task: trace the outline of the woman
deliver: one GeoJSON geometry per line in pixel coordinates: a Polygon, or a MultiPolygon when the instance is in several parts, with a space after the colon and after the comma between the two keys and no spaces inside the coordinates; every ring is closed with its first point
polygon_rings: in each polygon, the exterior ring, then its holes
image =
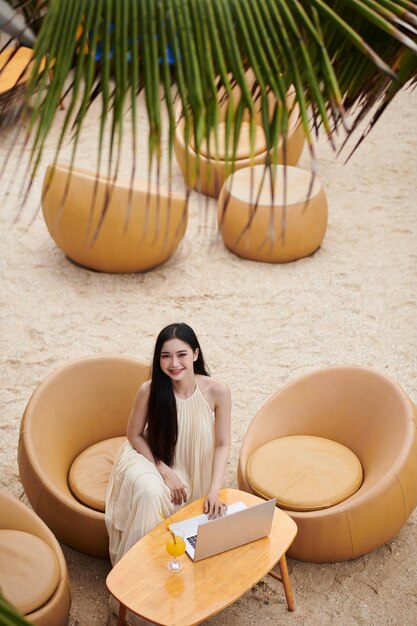
{"type": "Polygon", "coordinates": [[[113,565],[143,536],[161,521],[159,513],[168,516],[187,502],[205,496],[204,511],[212,519],[224,514],[227,506],[218,498],[230,448],[231,401],[229,388],[222,383],[211,379],[205,365],[203,355],[195,333],[186,323],[170,324],[159,333],[155,346],[151,380],[144,383],[139,389],[128,421],[127,434],[128,441],[122,446],[115,460],[107,491],[105,520],[109,535],[109,551],[113,565]]]}

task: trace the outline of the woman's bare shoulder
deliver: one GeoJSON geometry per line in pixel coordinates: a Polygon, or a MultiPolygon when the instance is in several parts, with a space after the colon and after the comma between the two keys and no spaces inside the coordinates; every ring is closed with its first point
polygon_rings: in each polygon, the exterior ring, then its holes
{"type": "Polygon", "coordinates": [[[151,385],[151,380],[147,380],[141,384],[137,392],[137,399],[141,399],[141,400],[149,398],[151,385]]]}
{"type": "Polygon", "coordinates": [[[212,378],[208,376],[198,375],[196,377],[200,388],[204,395],[208,395],[215,400],[218,400],[230,396],[230,389],[228,385],[221,381],[212,378]]]}

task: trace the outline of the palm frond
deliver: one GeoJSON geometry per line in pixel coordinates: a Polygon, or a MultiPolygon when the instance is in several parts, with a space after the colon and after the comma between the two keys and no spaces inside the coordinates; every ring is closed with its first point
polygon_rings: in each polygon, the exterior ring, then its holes
{"type": "Polygon", "coordinates": [[[14,609],[0,593],[0,623],[5,626],[31,626],[31,623],[29,622],[14,609]]]}
{"type": "MultiPolygon", "coordinates": [[[[185,120],[186,141],[193,139],[197,156],[203,142],[210,142],[219,119],[220,95],[227,100],[226,131],[231,147],[227,158],[232,164],[235,158],[240,125],[245,117],[251,121],[260,109],[268,151],[276,154],[279,141],[286,136],[290,111],[286,93],[292,84],[311,153],[314,157],[312,132],[322,127],[331,139],[342,123],[349,132],[373,109],[369,127],[373,125],[397,92],[417,75],[417,3],[409,0],[208,0],[43,0],[40,11],[35,10],[36,3],[25,3],[26,16],[36,27],[35,62],[27,96],[32,108],[28,130],[33,142],[32,168],[36,173],[61,97],[69,91],[66,116],[56,148],[56,160],[68,132],[73,132],[75,151],[87,112],[92,102],[101,96],[98,168],[108,127],[110,160],[117,172],[122,139],[125,133],[126,107],[132,108],[132,156],[135,164],[139,152],[135,132],[137,123],[136,96],[143,91],[149,120],[149,163],[160,162],[163,109],[168,113],[169,160],[172,154],[174,128],[176,123],[172,85],[176,87],[185,120]],[[230,94],[235,87],[240,91],[239,103],[234,101],[230,94]],[[252,87],[246,80],[249,69],[256,78],[252,87]],[[347,115],[353,112],[352,125],[347,126],[347,115]],[[271,110],[271,92],[276,102],[271,110]],[[43,60],[46,68],[38,74],[43,60]]],[[[19,2],[7,0],[11,7],[18,6],[19,2]]]]}

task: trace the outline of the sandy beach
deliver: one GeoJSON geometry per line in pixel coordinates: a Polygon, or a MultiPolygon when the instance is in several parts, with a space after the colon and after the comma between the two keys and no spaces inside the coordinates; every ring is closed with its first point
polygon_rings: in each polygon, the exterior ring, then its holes
{"type": "MultiPolygon", "coordinates": [[[[329,201],[329,226],[322,246],[313,256],[283,266],[245,261],[229,252],[217,234],[216,202],[191,193],[188,230],[176,253],[167,263],[145,274],[113,275],[84,270],[69,261],[49,236],[39,207],[42,182],[46,166],[52,160],[59,123],[66,111],[60,112],[26,205],[18,220],[21,188],[26,175],[28,147],[21,152],[23,137],[16,139],[14,128],[0,130],[0,164],[11,146],[17,143],[0,182],[2,247],[0,252],[1,288],[1,357],[2,361],[0,461],[2,487],[28,505],[19,477],[17,455],[19,423],[30,395],[41,380],[68,360],[91,354],[124,354],[150,360],[156,335],[165,324],[183,320],[195,328],[213,376],[230,384],[233,398],[232,447],[224,484],[235,488],[237,461],[242,440],[254,415],[271,394],[293,379],[314,369],[342,363],[371,366],[393,377],[417,402],[417,303],[416,136],[417,92],[402,92],[346,166],[343,155],[337,159],[323,136],[318,142],[319,174],[329,201]]],[[[241,626],[273,623],[287,626],[366,625],[412,626],[417,623],[417,511],[396,538],[374,552],[349,562],[319,565],[288,559],[297,611],[288,614],[281,584],[268,577],[234,604],[207,622],[213,626],[241,626]]],[[[105,579],[110,567],[109,561],[88,557],[62,545],[68,566],[73,597],[68,626],[115,626],[116,620],[109,610],[105,579]]],[[[79,167],[94,168],[97,109],[91,109],[75,162],[79,167]]],[[[120,174],[130,175],[130,145],[125,144],[120,174]]],[[[182,174],[174,163],[173,189],[183,189],[182,174]]],[[[140,138],[146,155],[146,125],[142,114],[140,138]]],[[[71,148],[67,144],[59,161],[68,162],[71,148]]],[[[305,150],[299,165],[309,169],[309,157],[305,150]]],[[[146,176],[147,166],[145,155],[137,176],[146,176]]]]}

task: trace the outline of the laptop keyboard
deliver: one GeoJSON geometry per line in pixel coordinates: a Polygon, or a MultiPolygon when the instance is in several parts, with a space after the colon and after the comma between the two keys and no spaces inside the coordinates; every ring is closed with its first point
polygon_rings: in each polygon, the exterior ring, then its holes
{"type": "Polygon", "coordinates": [[[194,549],[196,545],[197,535],[192,535],[194,536],[187,537],[187,541],[191,544],[194,549]]]}

